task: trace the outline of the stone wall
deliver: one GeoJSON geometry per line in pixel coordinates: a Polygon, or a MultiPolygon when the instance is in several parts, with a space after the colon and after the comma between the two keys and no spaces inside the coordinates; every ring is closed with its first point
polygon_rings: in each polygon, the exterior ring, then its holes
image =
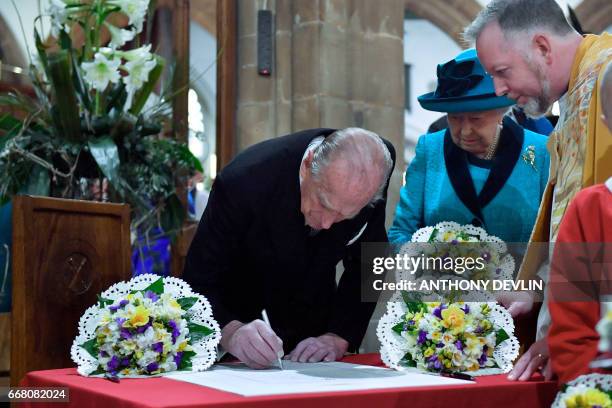
{"type": "Polygon", "coordinates": [[[262,140],[308,128],[324,127],[339,128],[354,126],[366,128],[389,140],[395,145],[398,159],[389,194],[388,222],[392,217],[404,168],[403,157],[404,89],[403,66],[403,18],[404,2],[400,0],[238,0],[238,62],[237,127],[236,138],[238,151],[262,140]],[[256,44],[257,11],[265,6],[272,11],[275,21],[275,63],[271,76],[258,76],[256,44]]]}
{"type": "MultiPolygon", "coordinates": [[[[238,74],[236,143],[238,151],[262,140],[308,128],[324,127],[339,128],[354,126],[366,128],[391,141],[396,148],[397,160],[389,191],[386,224],[390,225],[398,199],[405,165],[403,161],[404,105],[403,28],[404,0],[238,0],[238,74]],[[271,77],[261,76],[257,73],[256,45],[257,11],[265,7],[272,10],[275,20],[275,63],[271,77]]],[[[375,332],[377,321],[384,310],[382,302],[377,308],[361,348],[365,351],[376,351],[378,347],[375,332]]]]}

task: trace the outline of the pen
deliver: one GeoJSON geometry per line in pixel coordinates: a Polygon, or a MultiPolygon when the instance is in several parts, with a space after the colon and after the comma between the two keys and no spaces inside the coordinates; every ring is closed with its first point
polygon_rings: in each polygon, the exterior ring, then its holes
{"type": "MultiPolygon", "coordinates": [[[[262,316],[264,321],[270,328],[272,327],[269,320],[267,313],[265,309],[263,309],[262,312],[262,316]]],[[[281,370],[284,370],[281,358],[279,357],[281,356],[277,356],[278,363],[281,370]]]]}
{"type": "Polygon", "coordinates": [[[442,370],[441,372],[440,370],[440,375],[444,377],[459,379],[471,381],[475,381],[475,378],[471,375],[460,372],[453,371],[447,370],[442,370]]]}

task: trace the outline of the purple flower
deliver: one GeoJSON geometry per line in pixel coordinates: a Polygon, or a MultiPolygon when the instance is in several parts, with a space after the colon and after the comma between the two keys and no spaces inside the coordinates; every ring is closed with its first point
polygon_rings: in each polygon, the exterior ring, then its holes
{"type": "Polygon", "coordinates": [[[452,245],[457,245],[458,243],[459,242],[455,239],[454,238],[451,242],[452,245]]]}
{"type": "Polygon", "coordinates": [[[470,310],[469,306],[466,303],[462,309],[463,310],[465,314],[469,314],[470,310]]]}
{"type": "Polygon", "coordinates": [[[107,370],[112,372],[116,372],[118,368],[120,363],[119,359],[115,354],[107,364],[107,370]]]}
{"type": "Polygon", "coordinates": [[[441,365],[440,361],[438,360],[437,359],[434,363],[434,367],[436,370],[440,370],[442,366],[441,365]]]}
{"type": "Polygon", "coordinates": [[[475,334],[480,334],[484,331],[482,327],[480,325],[476,327],[474,331],[475,334]]]}
{"type": "Polygon", "coordinates": [[[442,315],[441,314],[442,310],[446,308],[444,304],[441,304],[441,305],[435,308],[433,312],[433,315],[440,319],[442,319],[442,315]]]}
{"type": "Polygon", "coordinates": [[[154,302],[156,302],[159,298],[159,296],[155,293],[149,290],[147,292],[146,290],[144,297],[149,299],[154,302]]]}
{"type": "Polygon", "coordinates": [[[103,357],[108,357],[109,355],[106,351],[102,350],[99,353],[100,356],[103,357]]]}
{"type": "Polygon", "coordinates": [[[490,261],[491,257],[490,253],[488,252],[484,252],[482,255],[483,259],[488,262],[490,261]]]}
{"type": "Polygon", "coordinates": [[[153,319],[150,317],[148,322],[145,325],[138,327],[137,332],[138,333],[140,334],[145,332],[148,328],[152,326],[153,319]]]}
{"type": "Polygon", "coordinates": [[[161,354],[163,351],[163,342],[157,342],[159,343],[154,343],[152,346],[152,350],[156,352],[161,354]]]}
{"type": "Polygon", "coordinates": [[[432,363],[438,360],[437,354],[436,356],[435,354],[431,356],[427,359],[428,362],[432,363]]]}
{"type": "Polygon", "coordinates": [[[486,352],[483,352],[483,353],[478,360],[478,362],[481,367],[484,366],[487,360],[487,356],[486,352]]]}
{"type": "Polygon", "coordinates": [[[422,345],[427,339],[427,333],[423,330],[419,330],[417,342],[418,345],[422,345]]]}
{"type": "Polygon", "coordinates": [[[180,331],[175,321],[171,320],[169,320],[168,323],[172,330],[172,339],[173,345],[176,341],[176,340],[180,335],[180,331]]]}
{"type": "Polygon", "coordinates": [[[119,308],[123,308],[125,306],[129,303],[128,300],[124,299],[120,301],[121,302],[117,305],[113,305],[108,308],[113,312],[116,312],[119,308]]]}
{"type": "Polygon", "coordinates": [[[184,352],[177,352],[175,356],[174,357],[174,361],[177,366],[177,368],[180,364],[182,359],[183,353],[184,352]]]}
{"type": "Polygon", "coordinates": [[[131,339],[133,336],[129,330],[125,328],[121,328],[120,331],[120,338],[125,339],[131,339]]]}
{"type": "Polygon", "coordinates": [[[458,339],[455,343],[456,348],[460,351],[463,351],[463,345],[461,341],[459,340],[458,339]]]}
{"type": "Polygon", "coordinates": [[[125,318],[117,317],[115,320],[116,324],[121,327],[123,324],[127,319],[125,318]]]}
{"type": "Polygon", "coordinates": [[[130,357],[123,357],[120,362],[120,366],[124,367],[128,367],[130,364],[130,357]]]}
{"type": "Polygon", "coordinates": [[[444,343],[440,342],[436,344],[437,349],[438,348],[440,348],[444,347],[444,343]]]}
{"type": "Polygon", "coordinates": [[[148,364],[146,368],[149,373],[150,373],[154,371],[158,370],[159,366],[160,365],[156,362],[155,362],[148,364]]]}

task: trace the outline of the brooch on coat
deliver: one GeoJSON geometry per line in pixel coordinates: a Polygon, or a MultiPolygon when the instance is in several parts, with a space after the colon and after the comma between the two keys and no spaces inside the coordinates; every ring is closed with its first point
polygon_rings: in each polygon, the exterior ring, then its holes
{"type": "Polygon", "coordinates": [[[536,159],[535,150],[535,146],[533,145],[529,145],[525,150],[521,158],[537,172],[538,171],[535,165],[535,157],[536,159]]]}

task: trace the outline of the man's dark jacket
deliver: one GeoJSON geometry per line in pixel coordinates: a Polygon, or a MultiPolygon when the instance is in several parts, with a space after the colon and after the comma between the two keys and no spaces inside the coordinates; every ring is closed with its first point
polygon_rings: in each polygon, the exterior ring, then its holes
{"type": "MultiPolygon", "coordinates": [[[[261,309],[266,309],[274,330],[283,340],[285,353],[290,352],[300,340],[330,332],[337,334],[349,342],[351,351],[359,347],[376,304],[361,302],[361,242],[387,242],[385,227],[385,199],[363,209],[355,218],[337,223],[313,236],[300,210],[299,167],[308,145],[315,137],[331,135],[335,129],[312,129],[262,142],[245,150],[223,169],[215,180],[207,205],[188,253],[183,277],[197,291],[207,297],[213,307],[213,314],[222,328],[233,319],[246,323],[261,318],[261,309]],[[336,265],[342,259],[345,271],[336,285],[336,265]],[[358,239],[349,244],[368,223],[358,239]]],[[[394,161],[395,153],[391,143],[385,142],[394,161]]]]}

